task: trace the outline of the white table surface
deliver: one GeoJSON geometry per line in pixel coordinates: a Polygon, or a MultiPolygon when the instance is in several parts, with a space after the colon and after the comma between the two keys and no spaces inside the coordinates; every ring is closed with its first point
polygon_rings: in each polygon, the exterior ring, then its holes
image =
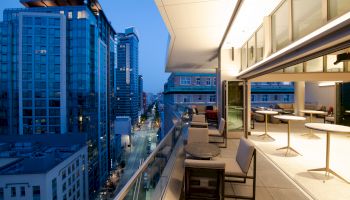
{"type": "Polygon", "coordinates": [[[331,124],[317,123],[307,123],[304,125],[308,128],[316,130],[329,132],[344,133],[350,133],[350,127],[348,126],[339,125],[335,124],[331,124]]]}
{"type": "Polygon", "coordinates": [[[263,110],[258,110],[260,111],[256,111],[256,113],[265,114],[271,115],[272,114],[277,114],[279,113],[275,111],[263,110]]]}
{"type": "Polygon", "coordinates": [[[276,116],[272,116],[275,118],[285,120],[301,121],[307,119],[304,117],[299,116],[285,115],[274,115],[276,116]]]}
{"type": "Polygon", "coordinates": [[[316,114],[322,114],[326,115],[327,113],[328,112],[313,110],[301,110],[299,111],[303,113],[316,114]]]}
{"type": "Polygon", "coordinates": [[[350,110],[347,110],[344,112],[349,113],[350,113],[350,110]]]}

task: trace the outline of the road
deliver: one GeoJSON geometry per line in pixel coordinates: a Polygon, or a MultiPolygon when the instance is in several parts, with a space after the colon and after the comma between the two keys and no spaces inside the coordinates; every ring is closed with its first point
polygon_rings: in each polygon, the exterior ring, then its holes
{"type": "MultiPolygon", "coordinates": [[[[156,135],[158,128],[152,128],[153,117],[150,117],[141,127],[139,131],[135,131],[131,139],[131,143],[132,143],[131,147],[124,152],[125,154],[121,157],[124,157],[126,162],[124,172],[121,177],[117,189],[118,193],[129,180],[142,163],[148,156],[147,152],[148,138],[150,137],[152,142],[156,143],[156,135]]],[[[128,195],[128,199],[136,199],[136,197],[143,200],[146,194],[143,185],[143,178],[141,177],[137,182],[137,191],[131,190],[128,195]]]]}

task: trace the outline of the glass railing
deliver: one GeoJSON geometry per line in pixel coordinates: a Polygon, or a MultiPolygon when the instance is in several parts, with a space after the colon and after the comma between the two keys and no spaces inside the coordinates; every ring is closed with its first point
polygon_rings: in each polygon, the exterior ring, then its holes
{"type": "Polygon", "coordinates": [[[149,199],[161,199],[166,188],[169,180],[170,173],[165,173],[166,169],[171,168],[172,164],[171,162],[167,162],[170,160],[172,153],[178,148],[175,148],[178,141],[182,134],[182,108],[172,106],[175,110],[171,113],[165,113],[171,116],[173,125],[170,130],[166,133],[161,141],[151,153],[139,167],[135,173],[131,176],[129,180],[121,190],[113,197],[108,199],[122,200],[123,199],[131,199],[133,200],[138,199],[142,200],[149,199]]]}

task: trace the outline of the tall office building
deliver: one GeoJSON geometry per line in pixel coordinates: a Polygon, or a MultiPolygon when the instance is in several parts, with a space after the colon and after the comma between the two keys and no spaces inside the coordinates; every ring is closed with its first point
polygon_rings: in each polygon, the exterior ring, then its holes
{"type": "Polygon", "coordinates": [[[117,57],[116,82],[116,93],[117,101],[116,108],[118,116],[129,116],[133,126],[137,122],[138,116],[139,106],[139,93],[138,86],[139,88],[138,79],[139,81],[138,72],[138,48],[139,38],[135,28],[131,27],[126,29],[124,33],[117,33],[117,57]]]}
{"type": "Polygon", "coordinates": [[[97,1],[88,0],[54,1],[47,2],[38,0],[20,0],[26,8],[18,9],[6,9],[3,14],[3,20],[0,24],[1,61],[0,112],[0,134],[44,134],[48,133],[61,134],[68,132],[78,132],[87,134],[87,140],[89,156],[89,191],[95,193],[105,181],[108,175],[108,146],[110,137],[109,122],[110,114],[109,110],[111,92],[109,84],[113,79],[112,74],[115,53],[114,45],[115,32],[108,21],[97,1]]]}

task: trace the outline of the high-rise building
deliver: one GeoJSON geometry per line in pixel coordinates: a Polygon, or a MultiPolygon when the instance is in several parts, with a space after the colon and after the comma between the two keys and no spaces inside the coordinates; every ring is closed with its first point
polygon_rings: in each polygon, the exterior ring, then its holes
{"type": "Polygon", "coordinates": [[[115,38],[115,32],[101,9],[98,1],[82,0],[52,2],[48,4],[38,0],[20,0],[26,8],[18,9],[6,9],[3,14],[3,20],[0,24],[0,37],[2,60],[1,58],[0,115],[0,134],[44,134],[48,133],[61,134],[69,132],[87,133],[87,140],[89,156],[89,191],[94,194],[105,181],[108,175],[110,128],[110,98],[112,94],[110,84],[114,79],[113,75],[115,50],[114,46],[115,38]]]}
{"type": "Polygon", "coordinates": [[[136,123],[138,118],[139,104],[139,86],[138,82],[139,78],[138,69],[138,46],[139,40],[138,35],[135,28],[131,27],[126,29],[124,33],[117,33],[117,65],[116,74],[116,93],[117,101],[116,108],[118,116],[130,116],[132,125],[136,123]]]}
{"type": "Polygon", "coordinates": [[[139,110],[142,115],[143,112],[143,108],[142,110],[143,102],[143,76],[141,75],[139,75],[138,80],[138,84],[139,84],[138,88],[139,100],[139,110]]]}

